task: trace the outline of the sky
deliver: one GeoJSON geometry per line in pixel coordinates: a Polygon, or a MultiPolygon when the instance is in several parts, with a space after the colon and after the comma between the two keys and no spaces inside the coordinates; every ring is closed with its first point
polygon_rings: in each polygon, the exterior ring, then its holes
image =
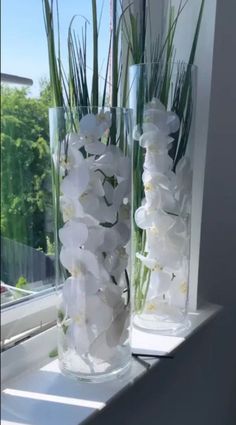
{"type": "MultiPolygon", "coordinates": [[[[34,83],[30,90],[33,97],[39,95],[39,83],[40,79],[49,77],[47,46],[44,23],[42,4],[42,0],[1,0],[2,5],[1,22],[1,72],[17,75],[33,79],[34,83]]],[[[81,15],[75,20],[74,28],[79,34],[84,22],[82,16],[86,17],[91,23],[88,27],[88,65],[92,66],[92,15],[91,0],[59,0],[60,27],[60,31],[62,58],[66,68],[66,58],[67,32],[71,18],[75,15],[81,15]]],[[[99,38],[99,45],[100,49],[99,53],[100,61],[99,65],[101,74],[105,75],[106,60],[110,34],[110,0],[97,0],[98,20],[103,4],[103,8],[99,38]]]]}

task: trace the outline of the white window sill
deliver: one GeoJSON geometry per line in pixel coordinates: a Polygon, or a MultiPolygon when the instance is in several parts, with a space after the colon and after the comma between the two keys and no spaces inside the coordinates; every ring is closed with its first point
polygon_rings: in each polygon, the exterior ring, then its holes
{"type": "Polygon", "coordinates": [[[49,352],[56,347],[56,329],[52,328],[2,353],[2,420],[1,425],[48,425],[54,423],[58,425],[77,425],[88,419],[107,405],[111,405],[114,396],[119,397],[123,390],[134,391],[136,381],[142,379],[148,368],[157,363],[159,368],[167,360],[161,359],[161,356],[170,356],[170,361],[174,361],[175,353],[186,345],[193,334],[197,331],[216,315],[220,310],[220,306],[208,305],[195,313],[189,313],[191,325],[187,330],[178,336],[171,336],[134,332],[133,337],[134,351],[140,351],[148,345],[154,355],[160,356],[160,358],[133,358],[130,372],[123,377],[101,384],[91,384],[74,381],[62,375],[59,371],[57,361],[49,358],[49,352]]]}

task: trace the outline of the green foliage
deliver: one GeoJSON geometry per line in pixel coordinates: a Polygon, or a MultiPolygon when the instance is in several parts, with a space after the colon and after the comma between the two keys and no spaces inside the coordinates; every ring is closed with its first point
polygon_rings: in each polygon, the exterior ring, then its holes
{"type": "Polygon", "coordinates": [[[56,347],[55,350],[54,348],[51,352],[50,350],[49,357],[50,358],[54,358],[58,356],[58,351],[56,347]]]}
{"type": "Polygon", "coordinates": [[[50,240],[49,236],[46,236],[47,252],[46,250],[48,256],[49,255],[54,255],[55,253],[55,243],[50,240]]]}
{"type": "Polygon", "coordinates": [[[40,245],[45,251],[46,247],[45,230],[45,213],[47,208],[50,212],[50,164],[48,124],[48,104],[50,97],[48,85],[43,84],[40,99],[29,98],[27,89],[14,89],[2,86],[1,107],[1,117],[2,121],[1,136],[1,232],[3,236],[36,248],[40,245]]]}
{"type": "Polygon", "coordinates": [[[24,276],[20,276],[15,286],[16,288],[23,289],[26,287],[27,283],[27,281],[25,277],[24,276]]]}

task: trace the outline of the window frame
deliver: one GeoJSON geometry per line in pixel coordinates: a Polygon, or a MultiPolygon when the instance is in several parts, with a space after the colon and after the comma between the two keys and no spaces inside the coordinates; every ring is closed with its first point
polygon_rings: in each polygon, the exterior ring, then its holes
{"type": "Polygon", "coordinates": [[[6,348],[11,339],[22,333],[38,328],[43,328],[47,324],[54,325],[57,317],[57,303],[59,295],[54,288],[45,291],[32,299],[22,301],[17,304],[7,307],[1,309],[1,337],[2,349],[6,348]]]}

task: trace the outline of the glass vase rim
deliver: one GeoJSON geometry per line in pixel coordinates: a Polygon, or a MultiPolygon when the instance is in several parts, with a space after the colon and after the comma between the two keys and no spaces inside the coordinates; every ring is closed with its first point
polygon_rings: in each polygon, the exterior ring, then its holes
{"type": "Polygon", "coordinates": [[[100,111],[104,109],[105,110],[109,110],[107,109],[114,110],[118,110],[122,112],[128,112],[132,114],[133,113],[133,109],[129,107],[111,106],[107,105],[103,106],[91,105],[89,106],[75,106],[71,107],[67,106],[52,106],[48,108],[50,112],[50,110],[63,110],[67,111],[70,110],[72,111],[80,109],[92,109],[94,108],[99,110],[100,111]]]}

